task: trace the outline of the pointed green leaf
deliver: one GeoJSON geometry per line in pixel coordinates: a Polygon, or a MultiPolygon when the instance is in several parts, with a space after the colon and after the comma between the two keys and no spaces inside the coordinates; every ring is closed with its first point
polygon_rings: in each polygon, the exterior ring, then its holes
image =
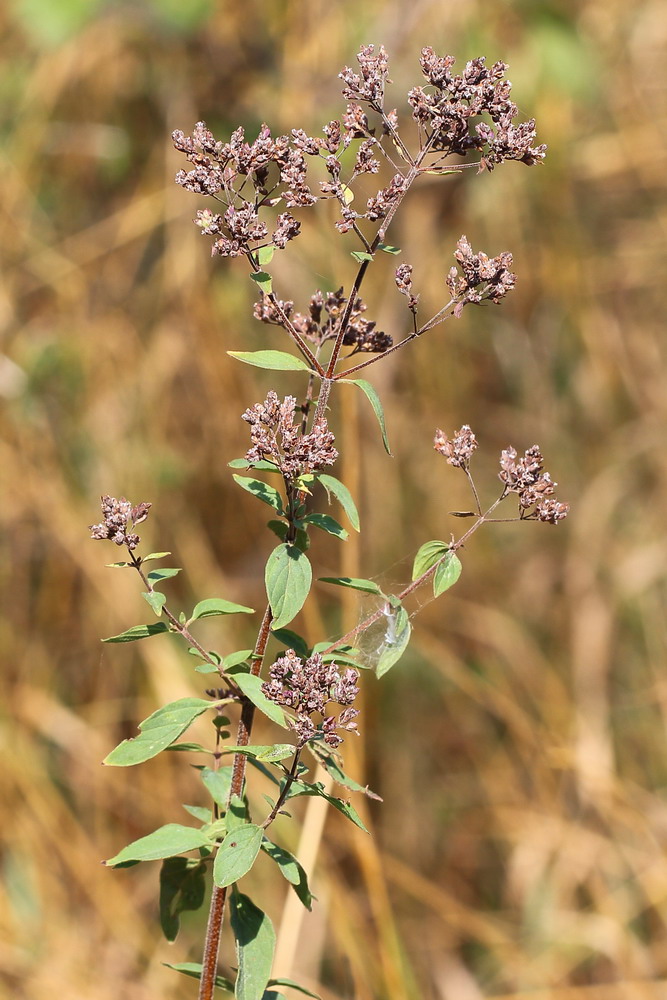
{"type": "Polygon", "coordinates": [[[244,876],[251,868],[259,852],[263,836],[263,831],[260,827],[253,824],[245,824],[229,832],[218,850],[214,863],[213,872],[214,883],[219,887],[229,886],[244,876]]]}
{"type": "Polygon", "coordinates": [[[141,565],[149,561],[158,560],[166,557],[172,554],[170,553],[172,552],[167,551],[163,552],[152,552],[145,556],[141,557],[141,565]]]}
{"type": "Polygon", "coordinates": [[[346,185],[341,185],[343,192],[343,197],[346,205],[349,205],[354,199],[355,195],[351,188],[346,185]]]}
{"type": "Polygon", "coordinates": [[[154,585],[165,579],[173,578],[179,573],[181,572],[181,568],[162,568],[153,570],[146,575],[150,583],[154,585]]]}
{"type": "Polygon", "coordinates": [[[123,849],[115,856],[103,863],[111,868],[127,862],[139,862],[163,859],[169,857],[199,848],[212,845],[210,839],[199,830],[177,824],[167,824],[150,834],[132,843],[123,849]]]}
{"type": "Polygon", "coordinates": [[[239,486],[281,513],[283,512],[283,504],[282,499],[279,493],[276,489],[261,481],[249,477],[245,477],[234,474],[232,478],[239,486]]]}
{"type": "Polygon", "coordinates": [[[310,783],[299,781],[293,784],[288,795],[288,799],[301,796],[316,796],[324,798],[330,804],[364,831],[369,833],[355,809],[350,803],[331,795],[325,791],[324,787],[320,782],[310,783]]]}
{"type": "Polygon", "coordinates": [[[439,540],[434,540],[425,543],[421,546],[416,554],[413,565],[412,578],[413,581],[419,577],[437,562],[449,548],[449,544],[439,540]]]}
{"type": "Polygon", "coordinates": [[[296,545],[286,544],[280,545],[272,551],[267,562],[265,572],[265,581],[267,594],[273,615],[272,630],[278,629],[292,621],[301,609],[309,593],[312,581],[312,569],[307,557],[296,545]]]}
{"type": "Polygon", "coordinates": [[[199,715],[212,707],[211,701],[194,698],[183,698],[162,707],[145,720],[139,725],[140,733],[137,737],[122,741],[106,758],[102,763],[117,766],[128,766],[138,764],[155,756],[175,741],[199,715]]]}
{"type": "Polygon", "coordinates": [[[250,274],[251,279],[258,285],[264,294],[269,295],[272,290],[272,279],[270,274],[264,271],[257,271],[250,274]]]}
{"type": "Polygon", "coordinates": [[[377,801],[382,801],[381,797],[369,789],[367,785],[365,787],[348,776],[342,769],[337,761],[331,753],[324,749],[322,745],[312,741],[307,747],[313,755],[322,765],[329,774],[336,782],[353,791],[358,791],[377,801]]]}
{"type": "Polygon", "coordinates": [[[379,243],[377,249],[389,254],[396,255],[401,253],[401,248],[400,248],[382,243],[379,243]]]}
{"type": "Polygon", "coordinates": [[[195,607],[189,620],[191,622],[202,618],[220,615],[243,613],[254,613],[254,609],[222,599],[210,598],[199,602],[195,607]]]}
{"type": "Polygon", "coordinates": [[[361,263],[367,261],[373,261],[373,255],[367,252],[359,251],[354,251],[350,254],[355,260],[361,263]]]}
{"type": "Polygon", "coordinates": [[[437,597],[456,583],[460,576],[462,571],[462,565],[458,557],[455,552],[449,551],[435,571],[433,583],[434,591],[434,596],[437,597]]]}
{"type": "Polygon", "coordinates": [[[261,761],[272,763],[280,761],[290,756],[294,753],[295,749],[294,745],[288,744],[276,744],[274,745],[225,746],[220,752],[227,754],[228,753],[239,754],[251,757],[261,761]]]}
{"type": "Polygon", "coordinates": [[[378,586],[372,581],[358,578],[340,577],[327,577],[325,578],[318,578],[320,582],[324,582],[365,592],[375,594],[379,596],[383,596],[382,592],[378,586]]]}
{"type": "Polygon", "coordinates": [[[105,564],[105,568],[124,568],[131,567],[134,565],[130,562],[121,561],[109,564],[105,564]]]}
{"type": "Polygon", "coordinates": [[[226,352],[232,357],[246,364],[269,370],[282,371],[312,371],[302,358],[281,351],[271,350],[262,350],[254,352],[240,352],[232,351],[226,352]]]}
{"type": "Polygon", "coordinates": [[[244,694],[255,706],[261,712],[274,722],[283,728],[287,728],[284,712],[279,705],[269,699],[262,690],[263,678],[247,673],[234,673],[234,681],[244,694]]]}
{"type": "Polygon", "coordinates": [[[215,803],[223,809],[226,809],[230,793],[233,767],[229,766],[216,769],[206,767],[202,768],[200,774],[204,784],[215,803]]]}
{"type": "Polygon", "coordinates": [[[235,939],[238,971],[235,987],[235,1000],[262,1000],[270,976],[275,946],[275,933],[270,919],[246,896],[234,889],[230,900],[231,924],[235,939]]]}
{"type": "Polygon", "coordinates": [[[160,876],[160,898],[159,902],[161,927],[167,940],[173,942],[178,934],[180,922],[180,914],[185,911],[196,911],[202,906],[205,895],[205,878],[206,866],[200,862],[180,857],[170,857],[163,861],[160,876]]]}
{"type": "Polygon", "coordinates": [[[259,460],[255,462],[250,462],[244,458],[239,458],[228,462],[228,467],[248,470],[251,469],[258,471],[272,472],[279,473],[279,468],[273,463],[266,460],[259,460]]]}
{"type": "Polygon", "coordinates": [[[248,660],[254,651],[251,648],[234,652],[227,655],[223,658],[223,666],[225,670],[229,670],[248,660]]]}
{"type": "Polygon", "coordinates": [[[212,820],[212,812],[211,808],[206,807],[183,804],[183,807],[185,811],[205,825],[211,824],[212,820]]]}
{"type": "Polygon", "coordinates": [[[296,858],[288,851],[265,838],[260,847],[278,866],[285,879],[292,885],[297,896],[307,909],[311,910],[313,897],[308,885],[308,879],[305,870],[296,858]]]}
{"type": "Polygon", "coordinates": [[[301,658],[307,658],[310,654],[310,647],[304,638],[290,629],[284,628],[274,630],[274,638],[286,648],[292,648],[301,658]]]}
{"type": "Polygon", "coordinates": [[[383,408],[379,397],[373,386],[365,380],[361,379],[354,379],[342,378],[336,380],[338,381],[358,386],[366,396],[371,404],[380,426],[384,446],[387,454],[391,455],[386,429],[383,408]]]}
{"type": "Polygon", "coordinates": [[[275,245],[268,245],[259,248],[254,252],[260,265],[262,266],[270,263],[274,255],[276,249],[275,245]]]}
{"type": "Polygon", "coordinates": [[[163,606],[165,605],[167,599],[165,595],[156,591],[151,592],[142,592],[142,596],[153,610],[157,617],[161,616],[163,606]]]}
{"type": "Polygon", "coordinates": [[[396,664],[403,654],[409,642],[411,633],[411,627],[407,611],[400,605],[388,620],[386,633],[381,647],[381,651],[376,670],[377,677],[380,678],[396,664]]]}
{"type": "Polygon", "coordinates": [[[102,642],[113,643],[127,642],[136,641],[144,638],[163,633],[168,632],[169,628],[167,624],[162,622],[152,624],[135,626],[118,635],[103,639],[102,642]]]}
{"type": "Polygon", "coordinates": [[[333,518],[326,514],[315,512],[311,512],[303,519],[304,523],[311,524],[330,534],[342,540],[349,538],[349,533],[333,518]]]}
{"type": "Polygon", "coordinates": [[[319,995],[301,986],[291,979],[285,978],[273,978],[269,980],[268,985],[271,986],[275,985],[288,987],[316,1000],[321,1000],[319,995]]]}
{"type": "MultiPolygon", "coordinates": [[[[164,966],[194,979],[200,980],[202,968],[201,963],[182,963],[172,964],[164,962],[164,966]]],[[[215,978],[215,986],[230,993],[234,993],[234,984],[223,976],[217,975],[215,978]]]]}
{"type": "Polygon", "coordinates": [[[333,476],[326,474],[319,474],[317,477],[319,481],[325,488],[330,500],[331,494],[337,499],[343,508],[352,526],[357,532],[360,531],[360,526],[359,515],[351,493],[345,485],[333,476]]]}

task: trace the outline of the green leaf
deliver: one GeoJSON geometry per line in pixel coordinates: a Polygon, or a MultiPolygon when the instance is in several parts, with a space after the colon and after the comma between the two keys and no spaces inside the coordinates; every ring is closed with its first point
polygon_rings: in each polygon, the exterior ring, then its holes
{"type": "Polygon", "coordinates": [[[183,807],[186,812],[205,825],[210,825],[212,821],[212,809],[207,807],[183,804],[183,807]]]}
{"type": "Polygon", "coordinates": [[[125,568],[133,566],[132,562],[128,562],[120,561],[122,562],[117,562],[109,564],[105,564],[105,568],[125,568]]]}
{"type": "Polygon", "coordinates": [[[387,454],[391,455],[386,429],[383,408],[379,397],[376,391],[372,385],[363,379],[351,379],[343,378],[336,381],[357,385],[369,400],[377,418],[381,431],[383,443],[387,454]]]}
{"type": "Polygon", "coordinates": [[[272,290],[272,279],[270,273],[263,271],[258,271],[250,274],[251,279],[258,285],[264,294],[269,295],[272,290]]]}
{"type": "Polygon", "coordinates": [[[198,829],[175,824],[167,824],[150,834],[132,843],[123,849],[115,856],[105,862],[106,866],[112,867],[129,862],[142,862],[162,859],[206,846],[211,846],[211,840],[198,829]]]}
{"type": "Polygon", "coordinates": [[[230,832],[249,823],[248,808],[246,800],[238,795],[232,795],[229,802],[229,806],[225,816],[225,820],[228,831],[230,832]]]}
{"type": "Polygon", "coordinates": [[[161,568],[153,570],[147,574],[148,580],[154,585],[165,579],[173,578],[179,573],[181,572],[181,568],[161,568]]]}
{"type": "Polygon", "coordinates": [[[255,462],[249,462],[246,458],[233,459],[228,463],[228,467],[248,470],[249,469],[253,469],[257,471],[274,472],[279,473],[280,471],[278,467],[273,463],[266,460],[259,460],[255,462]]]}
{"type": "Polygon", "coordinates": [[[222,599],[211,598],[199,602],[195,607],[189,620],[189,622],[207,617],[230,614],[243,613],[254,613],[254,609],[222,599]]]}
{"type": "Polygon", "coordinates": [[[377,678],[382,677],[396,664],[403,654],[409,642],[411,631],[411,627],[407,611],[400,605],[389,620],[386,634],[381,647],[381,652],[376,669],[377,678]]]}
{"type": "Polygon", "coordinates": [[[342,769],[334,756],[317,743],[312,742],[307,746],[313,755],[336,782],[353,791],[361,792],[371,798],[378,801],[382,801],[381,797],[369,789],[367,785],[365,787],[348,776],[342,769]]]}
{"type": "Polygon", "coordinates": [[[226,887],[236,882],[246,874],[252,867],[260,849],[263,836],[262,828],[253,824],[245,824],[229,832],[217,852],[213,868],[213,881],[219,887],[226,887]]]}
{"type": "Polygon", "coordinates": [[[281,351],[271,350],[262,350],[255,352],[237,352],[231,351],[227,352],[230,356],[250,365],[268,370],[285,371],[312,371],[302,358],[281,351]]]}
{"type": "Polygon", "coordinates": [[[434,596],[437,597],[456,583],[460,576],[462,571],[462,565],[458,557],[455,552],[449,551],[435,571],[433,583],[434,591],[434,596]]]}
{"type": "Polygon", "coordinates": [[[304,523],[311,524],[330,534],[342,540],[349,538],[349,533],[333,518],[329,515],[317,512],[311,512],[303,519],[304,523]]]}
{"type": "Polygon", "coordinates": [[[449,548],[449,544],[439,540],[434,540],[425,543],[421,546],[416,554],[413,565],[412,578],[413,581],[419,577],[437,562],[449,548]]]}
{"type": "Polygon", "coordinates": [[[173,744],[165,748],[164,747],[164,752],[194,752],[198,753],[213,754],[212,750],[205,748],[200,744],[192,742],[181,742],[183,743],[173,744]]]}
{"type": "Polygon", "coordinates": [[[118,635],[103,639],[102,642],[113,643],[136,641],[151,636],[164,633],[169,631],[168,625],[162,622],[152,624],[135,626],[118,635]]]}
{"type": "Polygon", "coordinates": [[[254,252],[260,265],[262,266],[270,263],[274,255],[276,249],[275,245],[268,245],[259,248],[254,252]]]}
{"type": "Polygon", "coordinates": [[[377,249],[389,254],[396,255],[402,252],[400,248],[382,243],[378,243],[377,249]]]}
{"type": "Polygon", "coordinates": [[[330,804],[364,831],[369,833],[355,809],[350,803],[331,795],[325,791],[324,787],[320,782],[310,783],[299,781],[293,784],[287,797],[288,799],[301,796],[316,796],[324,798],[330,804]]]}
{"type": "Polygon", "coordinates": [[[236,1000],[261,1000],[268,983],[271,971],[275,946],[275,933],[270,919],[246,896],[234,889],[230,900],[231,924],[235,939],[238,970],[235,991],[236,1000]]]}
{"type": "Polygon", "coordinates": [[[324,582],[365,592],[375,594],[379,596],[384,596],[378,586],[372,581],[358,578],[342,577],[328,577],[324,578],[318,578],[320,582],[324,582]]]}
{"type": "Polygon", "coordinates": [[[314,993],[290,979],[286,978],[274,978],[269,980],[268,986],[273,986],[273,985],[289,987],[309,997],[314,998],[314,1000],[321,1000],[318,994],[314,993]]]}
{"type": "MultiPolygon", "coordinates": [[[[177,964],[161,963],[166,967],[192,978],[199,980],[201,979],[202,966],[201,963],[179,963],[177,964]]],[[[233,993],[235,988],[232,982],[218,974],[215,978],[215,986],[228,992],[233,993]]]]}
{"type": "Polygon", "coordinates": [[[283,504],[282,499],[278,491],[274,488],[263,482],[253,478],[245,477],[234,474],[232,478],[239,486],[276,510],[280,513],[283,513],[283,504]]]}
{"type": "Polygon", "coordinates": [[[297,546],[286,543],[275,548],[267,561],[265,572],[265,582],[267,594],[273,615],[272,631],[290,623],[301,609],[309,593],[312,581],[312,570],[308,558],[297,546]]]}
{"type": "Polygon", "coordinates": [[[293,631],[285,628],[274,630],[274,638],[286,647],[294,650],[301,658],[307,658],[310,654],[310,648],[304,638],[293,631]]]}
{"type": "Polygon", "coordinates": [[[170,857],[163,861],[160,876],[160,898],[159,902],[161,927],[167,940],[173,942],[178,934],[180,922],[180,914],[185,911],[196,911],[203,905],[206,885],[205,878],[206,867],[203,863],[180,857],[170,857]]]}
{"type": "Polygon", "coordinates": [[[156,591],[151,592],[142,592],[142,596],[153,610],[157,617],[161,616],[163,606],[165,605],[167,599],[165,595],[156,591]]]}
{"type": "Polygon", "coordinates": [[[263,678],[247,673],[235,673],[234,681],[244,694],[260,712],[283,728],[287,728],[284,712],[279,705],[269,699],[262,690],[263,678]]]}
{"type": "Polygon", "coordinates": [[[359,515],[351,493],[345,485],[333,476],[326,474],[319,474],[317,477],[319,481],[324,487],[329,498],[333,495],[339,502],[343,508],[352,526],[357,532],[360,531],[360,526],[359,515]]]}
{"type": "Polygon", "coordinates": [[[204,662],[194,668],[197,673],[204,674],[208,674],[219,673],[218,669],[215,665],[204,662]]]}
{"type": "Polygon", "coordinates": [[[360,263],[366,261],[373,261],[373,255],[369,253],[360,251],[351,251],[351,256],[360,263]]]}
{"type": "Polygon", "coordinates": [[[277,744],[273,745],[226,746],[220,752],[227,753],[239,754],[255,758],[260,761],[268,762],[272,763],[280,761],[292,755],[295,751],[294,745],[290,744],[277,744]]]}
{"type": "Polygon", "coordinates": [[[245,649],[247,650],[242,650],[231,653],[224,657],[222,663],[225,670],[229,670],[248,660],[253,653],[253,649],[245,649]]]}
{"type": "Polygon", "coordinates": [[[285,879],[292,885],[297,896],[307,909],[311,911],[313,897],[308,885],[307,873],[297,859],[288,851],[265,838],[260,847],[278,866],[285,879]]]}
{"type": "Polygon", "coordinates": [[[202,768],[200,772],[203,783],[216,804],[226,811],[230,792],[233,769],[233,766],[215,769],[206,767],[202,768]]]}
{"type": "Polygon", "coordinates": [[[172,554],[166,550],[165,552],[152,552],[145,556],[141,557],[141,565],[149,561],[158,560],[166,557],[172,554]]]}
{"type": "Polygon", "coordinates": [[[140,733],[137,737],[122,741],[106,758],[102,763],[117,766],[128,766],[138,764],[155,756],[175,741],[199,715],[212,707],[211,701],[194,698],[184,698],[168,704],[155,712],[139,725],[140,733]]]}
{"type": "Polygon", "coordinates": [[[341,185],[342,187],[344,200],[346,205],[349,205],[353,201],[355,196],[353,191],[346,185],[341,185]]]}

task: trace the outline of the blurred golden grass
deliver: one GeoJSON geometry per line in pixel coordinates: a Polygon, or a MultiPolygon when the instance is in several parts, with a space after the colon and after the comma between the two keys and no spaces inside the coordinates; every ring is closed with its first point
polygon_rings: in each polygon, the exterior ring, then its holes
{"type": "MultiPolygon", "coordinates": [[[[665,580],[667,487],[663,315],[667,304],[660,263],[667,222],[664,182],[667,155],[664,54],[667,18],[659,0],[440,4],[433,1],[199,3],[186,16],[173,4],[101,5],[70,35],[32,0],[3,10],[3,180],[0,207],[5,228],[0,304],[6,356],[0,368],[3,497],[2,884],[0,891],[0,995],[31,1000],[55,989],[72,1000],[192,996],[192,983],[161,967],[162,961],[198,960],[201,918],[188,918],[175,949],[163,943],[156,926],[157,866],[108,873],[98,860],[180,812],[198,794],[187,762],[171,754],[129,774],[101,769],[104,752],[162,701],[200,690],[184,655],[165,639],[132,647],[99,647],[98,640],[141,620],[143,603],[131,581],[101,566],[112,554],[86,540],[101,491],[155,502],[145,535],[154,548],[170,548],[187,571],[172,589],[180,601],[217,594],[261,606],[258,572],[268,549],[262,513],[232,490],[226,464],[247,446],[239,414],[270,386],[266,375],[232,366],[224,351],[278,341],[250,319],[252,291],[241,269],[213,261],[190,223],[196,201],[171,183],[178,164],[168,134],[204,116],[221,134],[239,124],[313,128],[340,111],[336,74],[366,40],[389,48],[397,98],[417,80],[416,53],[428,42],[463,59],[481,53],[510,62],[516,98],[551,149],[544,168],[509,166],[487,177],[423,186],[390,236],[414,265],[425,304],[437,306],[454,242],[465,231],[476,247],[514,252],[519,287],[502,309],[470,311],[370,375],[384,399],[396,459],[385,457],[370,415],[342,388],[332,416],[345,453],[341,474],[361,502],[365,530],[360,548],[317,544],[325,570],[406,577],[408,557],[422,541],[451,531],[446,512],[466,502],[458,479],[431,452],[433,428],[471,423],[480,440],[480,481],[493,491],[495,453],[511,442],[520,450],[538,440],[574,512],[558,530],[499,525],[468,547],[461,584],[417,618],[413,652],[381,687],[366,679],[363,738],[349,747],[350,764],[385,800],[370,809],[372,841],[330,816],[314,879],[320,902],[301,928],[292,969],[329,999],[664,1000],[667,996],[665,580]]],[[[343,241],[331,247],[311,225],[276,269],[281,295],[300,299],[350,269],[343,241]]],[[[403,325],[389,271],[370,282],[367,297],[381,327],[396,333],[403,325]]],[[[313,640],[335,630],[335,613],[320,590],[303,623],[313,640]]],[[[285,895],[261,868],[251,888],[278,922],[285,895]]],[[[223,641],[235,649],[250,639],[244,623],[233,622],[223,641]]],[[[341,615],[354,622],[360,610],[349,597],[341,615]]]]}

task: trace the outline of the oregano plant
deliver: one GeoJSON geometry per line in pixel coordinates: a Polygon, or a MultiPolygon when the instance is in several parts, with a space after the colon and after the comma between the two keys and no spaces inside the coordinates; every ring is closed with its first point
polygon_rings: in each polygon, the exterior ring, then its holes
{"type": "MultiPolygon", "coordinates": [[[[459,75],[453,72],[454,59],[424,48],[420,60],[424,82],[407,93],[410,115],[405,123],[387,104],[388,63],[385,48],[366,45],[358,54],[359,70],[343,69],[345,112],[314,137],[299,128],[275,137],[265,124],[251,141],[239,127],[227,141],[217,140],[202,121],[189,136],[175,130],[173,143],[189,164],[176,175],[177,184],[213,205],[197,212],[196,225],[213,240],[212,255],[241,259],[257,289],[254,317],[283,331],[287,350],[229,351],[232,361],[282,373],[291,393],[271,391],[242,414],[251,438],[245,455],[231,463],[234,481],[246,494],[270,508],[267,539],[264,578],[266,601],[251,649],[229,650],[220,628],[220,651],[207,650],[198,636],[198,623],[206,618],[256,614],[251,608],[220,597],[201,599],[189,613],[175,609],[165,591],[179,569],[162,567],[170,552],[141,553],[137,528],[148,517],[151,503],[102,497],[102,521],[90,528],[94,539],[109,539],[126,552],[123,560],[110,565],[136,572],[154,619],[104,640],[110,643],[130,642],[170,633],[180,636],[203,676],[201,697],[183,698],[159,708],[139,725],[139,733],[108,753],[106,765],[133,767],[169,749],[208,756],[196,772],[210,798],[210,807],[187,807],[195,824],[169,823],[128,845],[105,863],[113,867],[160,860],[160,918],[167,939],[177,938],[180,914],[203,906],[207,878],[213,882],[202,962],[174,964],[173,968],[199,980],[199,1000],[210,1000],[216,987],[243,1000],[276,1000],[283,986],[314,996],[293,981],[271,978],[275,933],[268,915],[243,890],[243,881],[261,853],[267,855],[307,909],[313,903],[307,875],[298,859],[273,839],[272,824],[295,796],[320,796],[362,830],[364,826],[348,795],[373,793],[345,775],[340,747],[360,723],[354,704],[364,663],[357,644],[373,625],[381,636],[372,667],[379,679],[400,661],[411,636],[411,620],[404,601],[415,591],[429,586],[437,598],[456,583],[462,570],[459,552],[480,527],[499,521],[537,521],[555,525],[567,515],[569,506],[556,498],[538,446],[529,447],[521,457],[511,446],[501,452],[498,495],[483,501],[471,471],[478,440],[466,423],[450,436],[436,429],[434,450],[468,479],[470,508],[451,513],[469,524],[457,537],[425,541],[414,557],[412,582],[397,593],[384,593],[372,579],[319,576],[322,583],[372,596],[375,609],[334,643],[320,636],[300,636],[289,628],[308,599],[315,572],[309,554],[309,533],[322,530],[345,543],[349,530],[360,531],[360,518],[350,489],[331,473],[339,456],[327,416],[348,391],[361,391],[374,411],[385,450],[390,452],[382,403],[373,385],[358,374],[406,347],[473,303],[499,303],[514,286],[511,253],[487,256],[461,235],[454,251],[455,263],[442,280],[446,299],[433,315],[423,317],[412,265],[394,260],[402,251],[388,241],[389,226],[423,175],[453,175],[472,166],[482,175],[511,159],[532,166],[545,158],[545,145],[535,145],[535,121],[519,123],[504,62],[487,67],[483,57],[469,61],[459,75]],[[350,272],[334,290],[316,290],[302,312],[274,291],[271,260],[301,233],[300,213],[332,201],[338,210],[331,239],[350,241],[350,272]],[[378,329],[359,293],[370,267],[394,267],[396,290],[405,300],[406,327],[397,339],[378,329]],[[194,721],[205,714],[213,724],[208,746],[181,741],[194,721]],[[217,972],[223,919],[230,921],[237,954],[224,957],[225,977],[217,972]],[[253,743],[253,722],[258,711],[276,728],[276,743],[253,743]],[[339,506],[349,527],[315,505],[314,496],[325,495],[339,506]],[[310,774],[320,764],[342,790],[334,795],[310,774]],[[254,793],[252,777],[258,772],[273,785],[271,798],[254,793]],[[387,180],[365,200],[358,194],[377,174],[387,180]],[[276,655],[266,656],[270,638],[278,643],[276,655]]],[[[332,216],[325,206],[320,223],[327,227],[332,216]]]]}

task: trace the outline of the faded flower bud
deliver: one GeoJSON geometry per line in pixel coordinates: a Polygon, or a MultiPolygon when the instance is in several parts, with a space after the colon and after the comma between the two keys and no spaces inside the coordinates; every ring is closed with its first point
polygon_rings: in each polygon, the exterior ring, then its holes
{"type": "Polygon", "coordinates": [[[451,441],[441,429],[436,430],[434,441],[434,449],[444,456],[450,465],[467,470],[473,453],[478,446],[476,438],[469,425],[463,425],[454,435],[451,441]]]}
{"type": "Polygon", "coordinates": [[[504,252],[491,259],[484,252],[474,253],[467,238],[464,234],[459,240],[454,255],[462,270],[461,275],[455,266],[450,269],[446,282],[453,299],[457,299],[454,314],[458,319],[467,303],[478,303],[486,299],[497,304],[514,286],[516,277],[510,270],[512,263],[512,255],[508,252],[504,252]]]}
{"type": "Polygon", "coordinates": [[[539,446],[535,445],[525,451],[523,458],[519,459],[516,451],[512,446],[501,452],[499,478],[505,485],[505,491],[518,494],[520,517],[524,519],[531,519],[554,524],[565,518],[569,511],[569,504],[559,501],[552,497],[555,488],[558,484],[554,482],[548,472],[543,472],[543,459],[539,446]]]}
{"type": "Polygon", "coordinates": [[[271,700],[294,711],[297,717],[288,721],[294,730],[301,746],[318,737],[334,749],[344,741],[336,730],[357,731],[355,719],[359,712],[351,706],[358,693],[358,670],[346,669],[341,675],[335,663],[324,663],[322,656],[316,652],[303,662],[291,648],[269,668],[269,680],[262,685],[263,692],[271,700]],[[344,707],[338,718],[335,714],[329,714],[329,707],[332,703],[344,707]],[[319,727],[312,718],[313,714],[321,715],[319,727]]]}
{"type": "Polygon", "coordinates": [[[334,446],[334,434],[328,430],[326,419],[322,419],[306,434],[301,434],[300,424],[295,424],[296,398],[288,395],[281,403],[275,391],[271,390],[263,403],[258,403],[246,410],[241,418],[251,425],[252,446],[245,455],[246,459],[251,465],[261,460],[268,460],[277,466],[286,479],[293,481],[303,474],[313,472],[334,464],[338,457],[338,453],[334,446]]]}
{"type": "Polygon", "coordinates": [[[103,522],[98,524],[89,526],[91,537],[96,540],[111,540],[119,546],[126,545],[131,552],[138,546],[140,539],[136,533],[127,531],[128,521],[134,526],[146,520],[151,503],[142,502],[134,506],[123,497],[118,499],[104,494],[101,499],[103,522]]]}

